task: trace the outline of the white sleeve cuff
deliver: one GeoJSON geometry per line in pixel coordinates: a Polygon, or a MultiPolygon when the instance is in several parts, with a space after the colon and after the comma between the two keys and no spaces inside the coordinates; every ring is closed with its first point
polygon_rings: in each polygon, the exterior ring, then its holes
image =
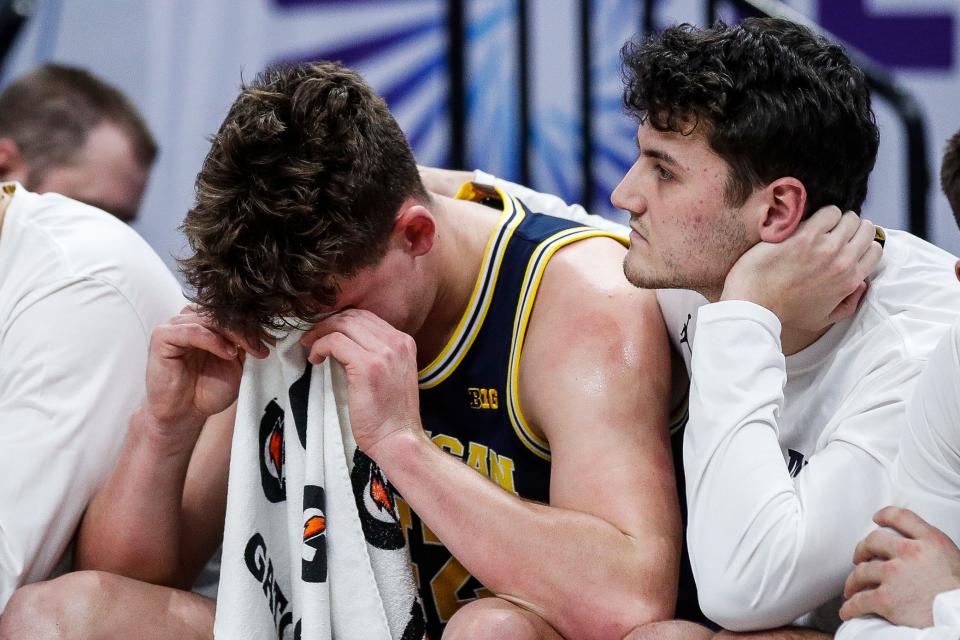
{"type": "Polygon", "coordinates": [[[709,323],[731,320],[748,320],[756,322],[764,327],[779,340],[782,327],[780,320],[773,312],[762,306],[751,302],[736,300],[730,300],[707,304],[700,308],[698,314],[698,329],[709,323]]]}

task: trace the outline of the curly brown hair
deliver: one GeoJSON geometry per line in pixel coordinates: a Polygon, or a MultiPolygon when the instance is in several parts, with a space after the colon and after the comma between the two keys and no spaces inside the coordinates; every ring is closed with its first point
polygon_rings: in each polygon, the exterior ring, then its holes
{"type": "Polygon", "coordinates": [[[705,30],[685,24],[666,29],[663,33],[642,42],[627,42],[622,51],[625,82],[624,102],[628,111],[658,130],[689,133],[701,126],[710,147],[731,166],[725,189],[729,205],[741,206],[753,190],[786,175],[802,180],[808,192],[806,215],[829,203],[846,210],[859,210],[866,198],[868,177],[873,168],[880,140],[864,75],[841,48],[800,25],[782,19],[748,18],[740,25],[728,26],[721,22],[705,30]]]}
{"type": "Polygon", "coordinates": [[[381,97],[377,96],[358,74],[332,61],[269,67],[242,89],[216,135],[196,181],[196,202],[181,227],[194,254],[180,261],[181,269],[195,293],[192,297],[219,326],[251,336],[284,325],[284,318],[307,321],[335,303],[338,279],[375,264],[384,256],[397,212],[408,197],[428,202],[409,144],[381,97]]]}

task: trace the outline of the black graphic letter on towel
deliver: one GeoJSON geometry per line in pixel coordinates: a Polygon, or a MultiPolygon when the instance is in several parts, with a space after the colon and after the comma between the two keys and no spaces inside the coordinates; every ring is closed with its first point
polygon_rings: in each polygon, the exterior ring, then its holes
{"type": "Polygon", "coordinates": [[[289,394],[290,406],[300,443],[302,447],[306,447],[307,416],[308,398],[313,367],[308,361],[304,374],[295,382],[289,387],[289,394]]]}
{"type": "Polygon", "coordinates": [[[399,523],[393,489],[386,480],[379,468],[369,457],[358,448],[354,455],[354,467],[351,475],[352,485],[364,534],[368,543],[380,549],[389,550],[402,548],[405,542],[399,523]]]}
{"type": "Polygon", "coordinates": [[[288,610],[289,601],[283,593],[275,575],[273,564],[269,557],[266,544],[261,534],[257,532],[249,539],[244,554],[245,563],[255,579],[260,583],[276,628],[278,638],[284,638],[286,629],[292,622],[293,613],[288,610]]]}
{"type": "Polygon", "coordinates": [[[322,487],[311,485],[305,485],[303,494],[304,522],[302,556],[302,578],[304,582],[319,583],[325,582],[327,578],[326,535],[325,493],[322,487]]]}
{"type": "Polygon", "coordinates": [[[260,453],[260,468],[262,485],[265,496],[272,503],[282,502],[286,499],[285,488],[284,465],[285,454],[284,445],[284,411],[273,398],[266,406],[261,420],[259,433],[260,453]]]}

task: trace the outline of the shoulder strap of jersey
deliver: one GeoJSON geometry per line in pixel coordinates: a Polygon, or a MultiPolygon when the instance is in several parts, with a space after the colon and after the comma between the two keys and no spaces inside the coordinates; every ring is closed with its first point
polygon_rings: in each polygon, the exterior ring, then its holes
{"type": "MultiPolygon", "coordinates": [[[[488,241],[477,279],[466,309],[446,346],[434,360],[419,372],[419,388],[424,389],[435,387],[445,380],[457,367],[475,340],[489,309],[506,249],[514,232],[525,217],[525,210],[519,202],[498,188],[496,193],[504,207],[499,221],[488,241]]],[[[493,195],[473,187],[472,183],[466,183],[456,198],[480,201],[493,195]]]]}

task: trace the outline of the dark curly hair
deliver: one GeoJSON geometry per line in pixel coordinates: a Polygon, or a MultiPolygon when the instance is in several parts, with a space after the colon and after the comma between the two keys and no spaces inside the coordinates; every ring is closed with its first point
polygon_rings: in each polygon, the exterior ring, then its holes
{"type": "Polygon", "coordinates": [[[941,166],[940,179],[941,187],[947,198],[953,211],[956,221],[960,226],[960,131],[958,131],[948,140],[941,166]]]}
{"type": "Polygon", "coordinates": [[[195,293],[192,299],[203,306],[218,325],[250,335],[260,335],[263,329],[283,327],[285,317],[307,321],[335,302],[338,278],[375,264],[383,257],[398,209],[410,197],[428,202],[411,149],[383,99],[376,95],[358,74],[334,62],[313,62],[268,68],[242,89],[221,126],[196,180],[196,202],[182,226],[194,255],[180,261],[181,269],[195,293]]]}
{"type": "Polygon", "coordinates": [[[808,195],[806,214],[831,203],[845,210],[859,211],[866,197],[868,176],[874,165],[880,138],[863,72],[850,61],[843,49],[800,25],[781,19],[751,18],[733,27],[719,22],[709,29],[699,29],[687,24],[672,27],[642,42],[628,42],[622,50],[625,87],[624,100],[627,111],[659,130],[686,133],[701,129],[711,149],[730,165],[725,192],[730,206],[740,206],[754,189],[789,175],[803,181],[808,195]]]}

